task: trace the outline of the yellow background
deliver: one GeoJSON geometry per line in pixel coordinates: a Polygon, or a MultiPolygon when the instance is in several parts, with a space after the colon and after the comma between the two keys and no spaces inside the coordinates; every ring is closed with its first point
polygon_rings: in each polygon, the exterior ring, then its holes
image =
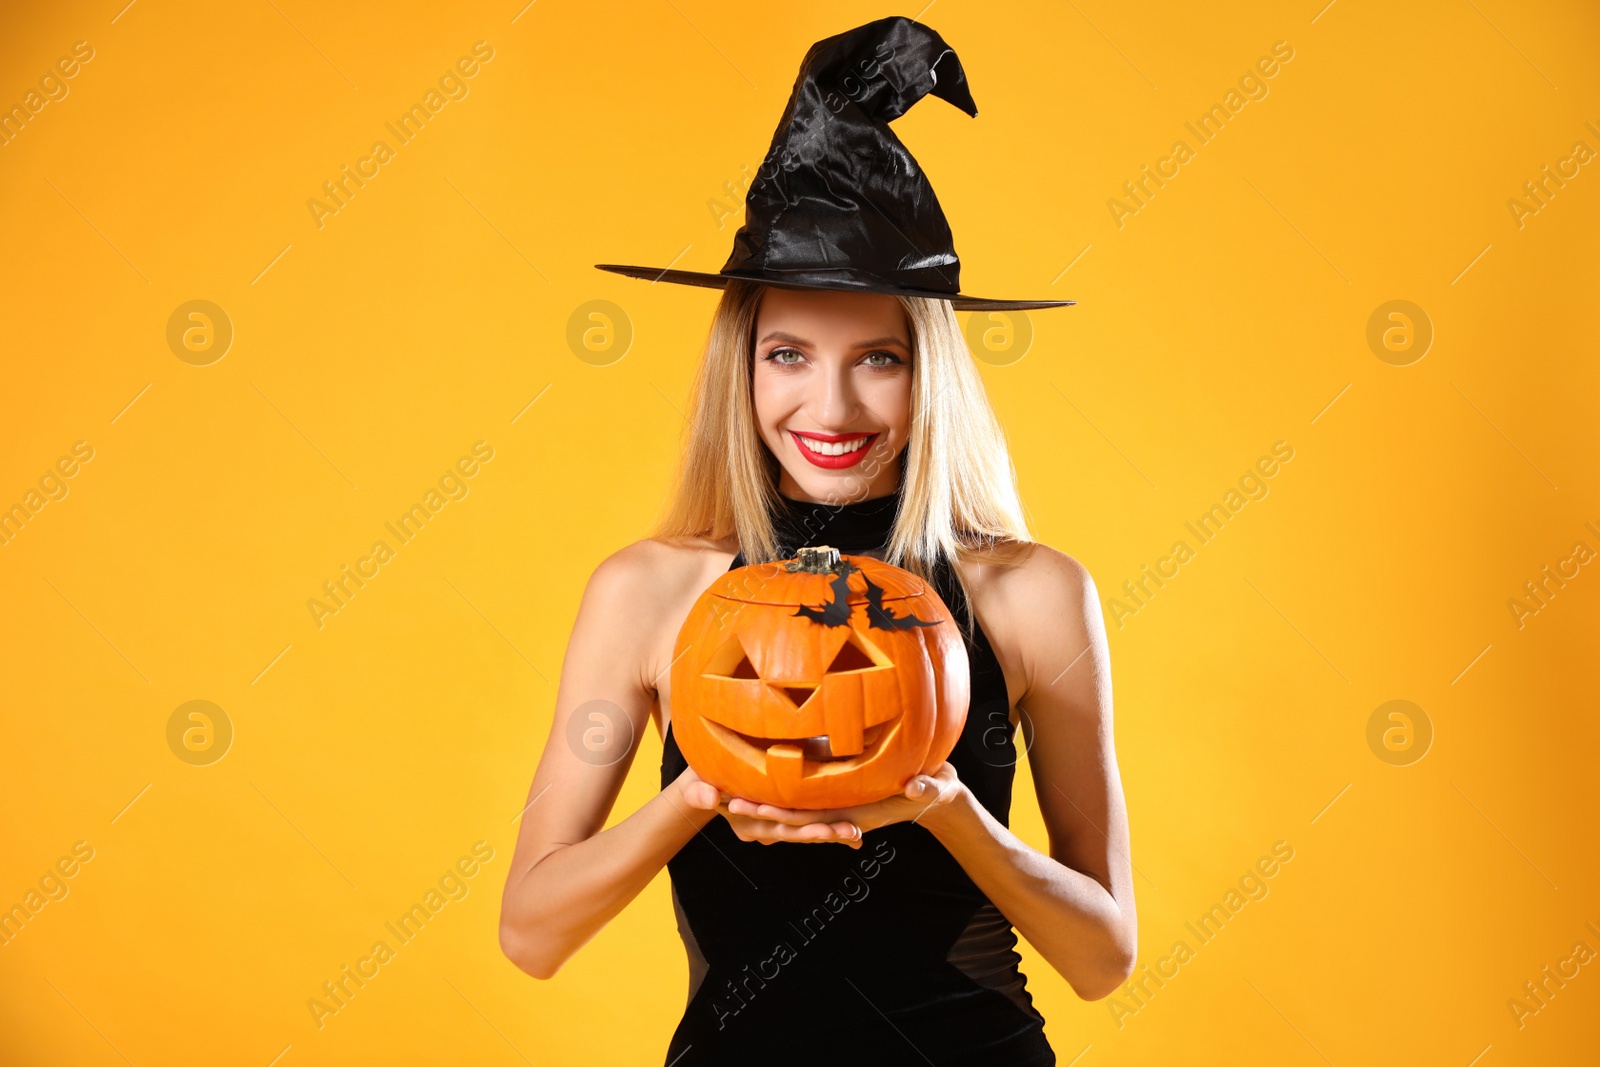
{"type": "MultiPolygon", "coordinates": [[[[95,454],[0,553],[5,750],[0,907],[19,902],[78,840],[95,854],[0,952],[0,1060],[28,1064],[659,1063],[687,990],[664,874],[548,983],[519,974],[496,946],[497,903],[578,598],[595,564],[642,533],[664,499],[688,385],[716,293],[598,273],[596,261],[718,269],[728,254],[748,171],[760,163],[806,47],[868,19],[915,9],[838,3],[412,4],[357,9],[293,0],[11,5],[0,27],[0,101],[10,107],[82,39],[95,55],[0,153],[5,388],[0,389],[0,506],[18,503],[78,440],[95,454]],[[319,1030],[306,1005],[479,840],[495,851],[469,887],[319,1030]],[[495,451],[453,502],[320,629],[306,605],[479,440],[495,451]],[[320,229],[306,206],[481,39],[495,56],[320,229]],[[168,317],[195,298],[224,308],[236,334],[224,359],[195,367],[167,347],[168,317]],[[168,749],[167,720],[190,699],[222,707],[235,733],[221,761],[194,767],[168,749]],[[618,304],[634,334],[625,355],[580,359],[566,338],[572,312],[591,299],[618,304]]],[[[1600,1028],[1600,963],[1590,963],[1520,1028],[1506,1003],[1600,928],[1594,777],[1600,568],[1590,562],[1521,627],[1506,603],[1581,540],[1600,551],[1594,308],[1600,164],[1590,162],[1520,228],[1507,202],[1581,140],[1600,150],[1599,15],[1584,3],[1258,4],[1207,13],[1191,4],[983,4],[943,0],[922,16],[958,50],[980,111],[975,121],[931,97],[894,125],[941,195],[972,294],[1080,300],[1031,315],[1032,347],[982,367],[1011,442],[1036,537],[1082,560],[1110,599],[1281,439],[1295,458],[1136,615],[1109,629],[1145,965],[1187,940],[1195,957],[1119,1026],[1109,1001],[1083,1002],[1030,950],[1023,965],[1062,1064],[1565,1064],[1591,1061],[1600,1028]],[[1395,367],[1367,347],[1368,317],[1395,298],[1421,306],[1436,334],[1424,359],[1395,367]],[[1367,746],[1368,718],[1394,698],[1420,706],[1435,734],[1421,761],[1394,767],[1367,746]],[[1208,146],[1184,130],[1281,40],[1295,53],[1208,146]],[[1185,932],[1280,840],[1295,854],[1210,945],[1185,932]],[[1106,203],[1182,138],[1196,156],[1120,228],[1106,203]]],[[[660,741],[645,736],[613,822],[656,790],[660,741]]],[[[1046,841],[1024,764],[1012,821],[1036,848],[1046,841]]]]}

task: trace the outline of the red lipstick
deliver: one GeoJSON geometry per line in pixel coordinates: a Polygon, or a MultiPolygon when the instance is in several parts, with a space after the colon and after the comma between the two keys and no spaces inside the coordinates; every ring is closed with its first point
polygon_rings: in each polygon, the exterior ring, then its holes
{"type": "Polygon", "coordinates": [[[828,434],[807,432],[803,434],[788,430],[802,456],[815,466],[826,469],[845,469],[853,466],[865,458],[877,433],[860,433],[828,434]],[[859,448],[836,455],[821,454],[809,447],[809,442],[850,443],[857,441],[863,442],[859,448]]]}

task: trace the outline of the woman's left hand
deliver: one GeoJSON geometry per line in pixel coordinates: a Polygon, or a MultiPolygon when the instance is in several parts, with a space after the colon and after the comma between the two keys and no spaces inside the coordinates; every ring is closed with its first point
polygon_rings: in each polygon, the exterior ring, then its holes
{"type": "Polygon", "coordinates": [[[730,799],[727,803],[729,812],[752,818],[761,818],[792,825],[849,822],[859,830],[855,842],[842,842],[859,849],[865,832],[883,826],[905,821],[920,821],[950,804],[966,787],[958,779],[955,768],[947,760],[934,775],[918,774],[907,784],[904,792],[869,804],[822,810],[789,809],[739,798],[730,799]]]}

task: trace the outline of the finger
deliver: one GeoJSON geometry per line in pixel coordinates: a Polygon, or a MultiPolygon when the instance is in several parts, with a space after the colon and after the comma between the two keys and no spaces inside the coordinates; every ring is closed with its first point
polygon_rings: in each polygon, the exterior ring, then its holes
{"type": "Polygon", "coordinates": [[[690,807],[703,810],[713,809],[717,807],[717,792],[714,787],[702,781],[686,783],[681,793],[685,801],[690,807]]]}
{"type": "Polygon", "coordinates": [[[854,839],[859,845],[859,830],[849,823],[830,824],[815,822],[797,826],[760,819],[736,816],[732,820],[736,834],[743,840],[769,844],[775,841],[786,841],[800,843],[849,842],[854,839]]]}
{"type": "Polygon", "coordinates": [[[784,824],[775,824],[779,833],[790,839],[815,842],[841,841],[849,837],[850,833],[839,826],[825,823],[812,823],[799,827],[791,827],[784,824]]]}
{"type": "Polygon", "coordinates": [[[847,822],[838,822],[830,824],[832,832],[832,839],[848,847],[859,849],[862,845],[862,831],[857,825],[847,822]]]}
{"type": "Polygon", "coordinates": [[[771,822],[780,822],[792,825],[803,825],[816,821],[814,814],[757,802],[742,798],[735,798],[729,801],[729,807],[732,812],[746,817],[760,819],[771,822]]]}
{"type": "Polygon", "coordinates": [[[822,842],[843,841],[853,837],[855,832],[846,824],[831,824],[819,822],[813,822],[798,826],[783,823],[766,822],[764,832],[779,840],[802,842],[822,842]]]}
{"type": "Polygon", "coordinates": [[[825,813],[812,810],[789,809],[769,804],[760,804],[741,798],[737,798],[729,801],[729,810],[735,814],[791,826],[803,826],[823,821],[822,817],[825,813]]]}

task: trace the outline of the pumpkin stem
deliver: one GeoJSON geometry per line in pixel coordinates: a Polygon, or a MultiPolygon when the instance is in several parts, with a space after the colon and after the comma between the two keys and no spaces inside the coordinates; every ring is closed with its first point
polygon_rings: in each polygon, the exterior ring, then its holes
{"type": "Polygon", "coordinates": [[[820,574],[837,574],[841,558],[839,551],[831,546],[799,547],[795,561],[787,565],[787,571],[820,574]]]}

